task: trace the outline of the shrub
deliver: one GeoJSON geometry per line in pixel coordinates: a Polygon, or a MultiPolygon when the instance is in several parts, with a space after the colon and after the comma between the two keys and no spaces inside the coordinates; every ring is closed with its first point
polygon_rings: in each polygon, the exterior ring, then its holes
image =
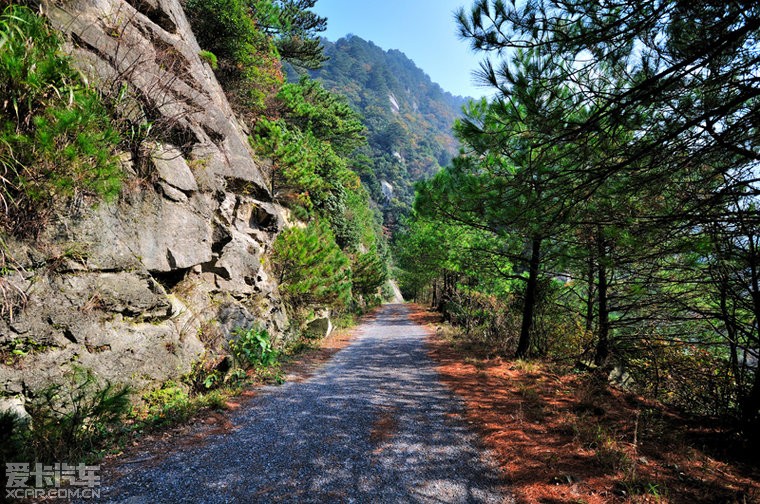
{"type": "MultiPolygon", "coordinates": [[[[191,395],[192,390],[188,390],[189,386],[169,380],[162,387],[145,393],[142,398],[145,407],[133,413],[137,430],[145,428],[152,428],[183,423],[187,421],[205,408],[220,410],[227,408],[227,401],[230,393],[227,389],[215,390],[206,390],[201,393],[191,395]]],[[[227,376],[232,379],[241,379],[240,374],[234,371],[227,376]]]]}
{"type": "Polygon", "coordinates": [[[7,462],[17,462],[24,457],[24,433],[26,430],[25,421],[12,411],[2,411],[0,414],[0,464],[3,468],[7,462]]]}
{"type": "Polygon", "coordinates": [[[205,62],[208,63],[213,70],[218,70],[218,60],[216,56],[213,52],[205,50],[201,50],[199,54],[200,58],[205,62]]]}
{"type": "Polygon", "coordinates": [[[345,166],[345,162],[336,156],[328,144],[317,139],[313,134],[289,127],[284,121],[261,118],[257,123],[255,135],[252,139],[253,147],[261,154],[271,157],[274,161],[273,170],[271,174],[273,192],[304,195],[302,199],[309,210],[316,204],[327,198],[331,187],[324,175],[337,166],[345,166]]]}
{"type": "Polygon", "coordinates": [[[115,197],[119,193],[121,174],[119,165],[113,153],[119,138],[109,113],[98,94],[86,84],[61,53],[61,40],[42,18],[23,6],[9,5],[0,16],[0,94],[3,98],[0,110],[0,205],[3,209],[2,227],[13,233],[34,235],[41,229],[55,201],[77,196],[115,197]]]}
{"type": "Polygon", "coordinates": [[[230,349],[238,365],[245,367],[268,367],[276,364],[279,355],[278,351],[274,349],[268,331],[262,328],[253,327],[246,330],[240,329],[235,331],[236,338],[229,342],[230,349]]]}
{"type": "Polygon", "coordinates": [[[146,419],[149,423],[158,425],[168,423],[173,423],[185,421],[194,413],[194,409],[188,394],[184,388],[172,381],[165,383],[162,387],[149,392],[143,395],[143,400],[147,407],[147,417],[146,419]]]}
{"type": "Polygon", "coordinates": [[[225,381],[225,377],[230,368],[230,363],[228,357],[223,355],[218,355],[208,350],[193,364],[191,371],[183,377],[183,381],[189,385],[193,393],[204,393],[208,391],[219,387],[223,385],[225,381]]]}
{"type": "Polygon", "coordinates": [[[194,32],[201,47],[214,54],[218,59],[218,70],[216,74],[237,113],[252,122],[257,120],[260,115],[267,110],[284,81],[278,53],[272,40],[266,33],[258,29],[247,2],[243,0],[188,0],[185,7],[194,32]]]}
{"type": "MultiPolygon", "coordinates": [[[[279,119],[261,118],[257,122],[252,143],[258,152],[273,159],[272,190],[283,194],[295,193],[304,198],[309,209],[313,207],[330,217],[339,244],[343,247],[349,246],[346,239],[346,224],[337,224],[334,216],[347,217],[347,213],[360,206],[368,207],[368,199],[360,189],[359,177],[348,168],[348,155],[365,142],[361,119],[340,96],[327,91],[317,82],[303,78],[298,84],[285,84],[277,96],[279,107],[275,114],[279,119]]],[[[374,218],[370,213],[368,217],[370,222],[374,218]]]]}
{"type": "Polygon", "coordinates": [[[464,289],[453,294],[449,299],[445,306],[450,318],[451,323],[462,328],[466,340],[475,345],[482,347],[490,353],[507,354],[513,351],[517,340],[519,324],[516,318],[519,311],[513,309],[514,299],[510,296],[505,300],[493,295],[487,295],[471,289],[464,289]]]}
{"type": "Polygon", "coordinates": [[[349,268],[349,260],[336,244],[331,230],[326,224],[314,221],[303,227],[293,227],[284,231],[278,236],[273,245],[272,259],[274,266],[274,272],[279,281],[281,292],[291,307],[296,308],[311,306],[327,306],[339,308],[347,305],[351,298],[351,272],[349,268]]]}
{"type": "Polygon", "coordinates": [[[388,271],[387,264],[375,249],[363,254],[357,254],[354,261],[352,270],[353,272],[352,282],[355,291],[366,298],[369,298],[377,293],[378,289],[388,280],[388,271]]]}

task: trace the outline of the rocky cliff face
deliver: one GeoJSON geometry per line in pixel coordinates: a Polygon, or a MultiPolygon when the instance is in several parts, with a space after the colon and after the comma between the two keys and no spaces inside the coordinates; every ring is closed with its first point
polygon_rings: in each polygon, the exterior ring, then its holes
{"type": "Polygon", "coordinates": [[[18,301],[25,301],[25,308],[0,323],[0,343],[20,351],[0,365],[0,397],[22,400],[76,364],[107,380],[128,383],[139,389],[187,373],[207,349],[218,348],[234,329],[263,323],[277,339],[286,336],[289,324],[276,288],[262,264],[269,245],[286,220],[284,210],[271,201],[264,174],[250,152],[244,126],[237,121],[209,66],[204,61],[178,0],[76,0],[43,2],[43,13],[66,35],[73,60],[93,82],[111,96],[118,96],[120,117],[135,124],[150,123],[152,132],[144,138],[136,131],[132,149],[121,156],[127,176],[120,201],[92,206],[78,201],[62,211],[36,244],[7,242],[12,258],[23,267],[11,280],[18,301]]]}

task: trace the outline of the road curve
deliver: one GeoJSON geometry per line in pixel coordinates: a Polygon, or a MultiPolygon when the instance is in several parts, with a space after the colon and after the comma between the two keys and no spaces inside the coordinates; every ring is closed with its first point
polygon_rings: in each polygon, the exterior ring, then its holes
{"type": "Polygon", "coordinates": [[[434,367],[424,348],[425,329],[408,319],[408,308],[403,305],[385,305],[374,319],[362,325],[355,340],[308,380],[267,388],[244,407],[231,415],[235,427],[224,434],[213,435],[201,446],[180,448],[150,464],[124,460],[112,473],[122,474],[116,481],[105,481],[101,491],[101,500],[114,503],[333,502],[429,503],[512,502],[492,460],[462,417],[462,404],[438,380],[434,367]]]}

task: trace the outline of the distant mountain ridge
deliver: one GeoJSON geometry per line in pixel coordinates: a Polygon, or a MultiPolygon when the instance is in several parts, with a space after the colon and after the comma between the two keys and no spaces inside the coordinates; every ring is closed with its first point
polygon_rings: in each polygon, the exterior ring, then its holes
{"type": "Polygon", "coordinates": [[[349,35],[334,42],[322,39],[328,61],[320,69],[311,73],[312,77],[322,82],[327,89],[344,95],[352,106],[365,117],[370,148],[359,156],[356,169],[375,200],[382,203],[387,225],[392,225],[411,205],[414,194],[413,182],[430,176],[446,165],[457,152],[458,144],[452,133],[452,126],[468,99],[446,92],[400,50],[384,50],[373,43],[354,35],[349,35]]]}

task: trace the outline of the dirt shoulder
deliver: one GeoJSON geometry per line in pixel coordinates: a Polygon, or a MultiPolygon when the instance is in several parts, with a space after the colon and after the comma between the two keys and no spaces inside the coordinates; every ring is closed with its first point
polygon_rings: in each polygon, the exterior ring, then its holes
{"type": "Polygon", "coordinates": [[[685,418],[657,403],[598,383],[585,374],[562,371],[537,363],[485,357],[450,340],[439,327],[440,317],[420,306],[414,306],[412,319],[429,327],[429,352],[438,364],[437,369],[444,383],[465,400],[468,420],[478,429],[488,447],[493,450],[519,503],[599,503],[632,502],[695,503],[741,503],[760,502],[760,470],[742,459],[741,447],[733,442],[728,434],[701,422],[685,418]]]}

